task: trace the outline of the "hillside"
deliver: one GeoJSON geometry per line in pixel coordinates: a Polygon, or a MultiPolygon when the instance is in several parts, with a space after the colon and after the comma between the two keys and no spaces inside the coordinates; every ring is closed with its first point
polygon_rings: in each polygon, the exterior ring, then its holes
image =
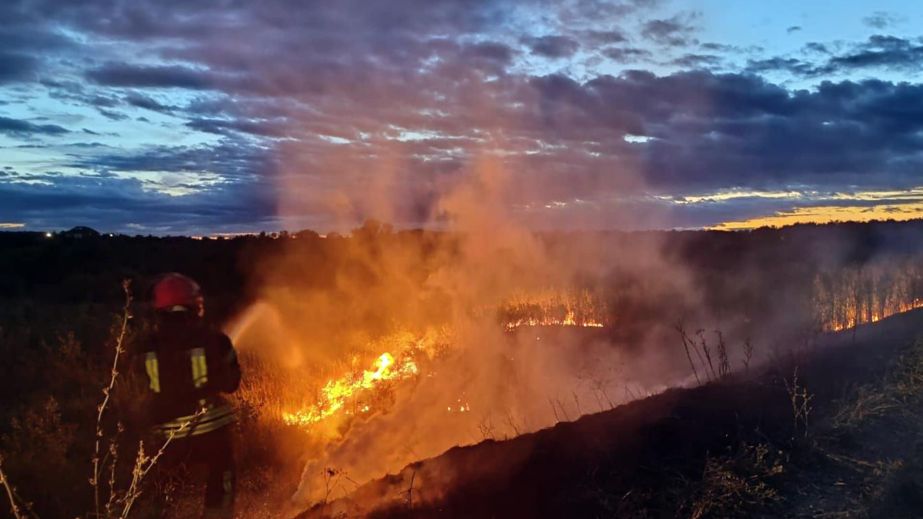
{"type": "Polygon", "coordinates": [[[915,340],[923,328],[923,312],[913,311],[852,331],[822,337],[814,348],[781,354],[770,366],[691,389],[677,389],[507,441],[485,441],[473,446],[453,448],[438,457],[414,463],[398,473],[362,486],[346,498],[313,507],[299,517],[476,517],[722,517],[748,515],[815,517],[835,512],[858,517],[887,508],[889,517],[910,516],[923,495],[913,484],[915,441],[922,422],[913,412],[923,390],[923,353],[915,340]],[[807,396],[809,412],[803,416],[792,410],[802,403],[798,395],[807,396]]]}

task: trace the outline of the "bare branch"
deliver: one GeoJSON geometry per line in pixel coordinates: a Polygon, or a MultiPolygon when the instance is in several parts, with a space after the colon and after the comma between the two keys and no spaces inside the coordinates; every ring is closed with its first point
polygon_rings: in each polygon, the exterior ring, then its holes
{"type": "Polygon", "coordinates": [[[94,491],[94,501],[96,517],[101,517],[99,487],[99,481],[101,470],[100,450],[103,437],[103,417],[108,405],[117,381],[119,361],[124,349],[124,340],[127,333],[128,323],[132,316],[130,309],[132,300],[131,279],[124,279],[122,283],[123,292],[125,297],[120,331],[116,342],[109,383],[103,390],[103,400],[97,407],[94,454],[92,459],[93,469],[90,483],[94,491]]]}
{"type": "Polygon", "coordinates": [[[2,468],[3,459],[1,454],[0,456],[0,483],[5,489],[12,512],[15,519],[26,519],[26,515],[22,512],[14,491],[7,477],[2,468]]]}

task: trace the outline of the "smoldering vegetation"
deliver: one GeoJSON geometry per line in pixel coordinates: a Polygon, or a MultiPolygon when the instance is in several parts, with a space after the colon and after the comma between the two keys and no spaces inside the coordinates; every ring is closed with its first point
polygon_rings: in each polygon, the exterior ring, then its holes
{"type": "MultiPolygon", "coordinates": [[[[309,232],[221,240],[127,237],[74,239],[25,233],[2,234],[0,346],[7,361],[0,368],[0,396],[3,400],[0,445],[11,481],[42,517],[85,509],[95,406],[111,360],[110,330],[121,307],[120,279],[134,277],[137,294],[128,343],[145,329],[144,284],[158,272],[178,270],[200,279],[209,297],[208,318],[237,337],[246,382],[238,398],[243,417],[238,427],[244,511],[276,507],[293,494],[303,504],[342,497],[365,482],[457,445],[508,438],[612,407],[678,385],[691,385],[811,346],[819,335],[918,306],[923,298],[923,274],[920,270],[922,225],[914,223],[838,224],[736,233],[704,232],[608,232],[530,233],[511,227],[471,226],[455,232],[399,231],[373,221],[347,234],[322,236],[309,232]],[[63,484],[46,485],[49,470],[58,475],[63,484]]],[[[197,490],[180,486],[178,499],[197,490]]]]}

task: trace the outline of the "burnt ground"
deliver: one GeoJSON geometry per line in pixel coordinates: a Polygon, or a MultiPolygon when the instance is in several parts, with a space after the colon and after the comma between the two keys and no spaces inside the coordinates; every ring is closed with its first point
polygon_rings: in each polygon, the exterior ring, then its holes
{"type": "Polygon", "coordinates": [[[916,340],[923,329],[923,311],[913,311],[852,331],[821,337],[814,345],[777,356],[769,366],[690,389],[677,389],[506,441],[485,441],[477,445],[453,448],[438,457],[414,463],[398,473],[361,486],[350,497],[312,507],[300,517],[596,517],[920,517],[923,509],[923,448],[917,446],[923,423],[923,343],[916,340]],[[807,414],[793,410],[792,391],[808,397],[807,414]]]}

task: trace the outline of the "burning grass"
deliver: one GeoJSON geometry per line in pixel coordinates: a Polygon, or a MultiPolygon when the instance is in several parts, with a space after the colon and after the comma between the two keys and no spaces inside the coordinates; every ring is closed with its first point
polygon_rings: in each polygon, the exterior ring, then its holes
{"type": "Polygon", "coordinates": [[[890,316],[923,307],[923,275],[916,260],[896,260],[889,262],[872,263],[864,267],[846,268],[818,274],[814,282],[813,308],[824,331],[840,331],[854,328],[859,325],[877,322],[890,316]]]}
{"type": "Polygon", "coordinates": [[[604,303],[587,290],[547,290],[534,293],[519,293],[512,296],[498,311],[498,318],[502,326],[509,332],[521,327],[550,326],[604,327],[608,312],[604,303]]]}
{"type": "Polygon", "coordinates": [[[320,389],[315,401],[306,403],[299,408],[282,411],[282,419],[286,424],[307,427],[342,413],[347,416],[372,413],[379,410],[382,390],[390,385],[418,377],[421,373],[420,362],[431,360],[445,345],[444,338],[440,339],[441,334],[434,332],[418,335],[408,332],[391,335],[373,343],[367,349],[371,351],[386,350],[376,357],[368,369],[357,369],[360,357],[354,356],[346,373],[328,380],[320,389]]]}
{"type": "MultiPolygon", "coordinates": [[[[431,365],[440,354],[455,347],[452,331],[445,327],[432,327],[421,333],[406,331],[393,332],[362,346],[349,348],[365,352],[352,355],[348,362],[338,364],[339,372],[331,373],[320,386],[314,381],[299,382],[290,370],[263,362],[259,356],[248,356],[256,368],[251,378],[257,381],[243,384],[240,399],[251,407],[280,418],[284,424],[310,430],[328,420],[341,424],[352,417],[370,416],[388,409],[388,395],[396,385],[412,382],[422,376],[433,376],[431,365]],[[275,377],[265,377],[269,373],[285,373],[284,382],[275,377]]],[[[587,291],[563,291],[545,290],[534,294],[518,293],[494,310],[502,329],[510,332],[527,327],[574,327],[603,328],[606,313],[605,305],[587,291]]],[[[446,403],[446,412],[471,412],[470,404],[461,397],[446,403]]],[[[236,334],[244,333],[246,323],[236,334]]]]}

